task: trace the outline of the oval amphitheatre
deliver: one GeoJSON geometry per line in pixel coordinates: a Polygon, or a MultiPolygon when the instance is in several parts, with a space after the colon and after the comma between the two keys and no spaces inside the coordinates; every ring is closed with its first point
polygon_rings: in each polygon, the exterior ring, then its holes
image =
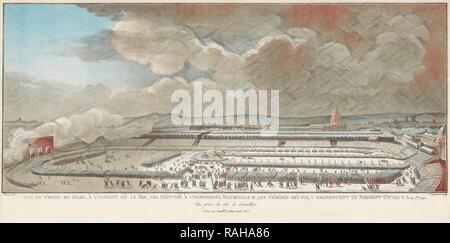
{"type": "Polygon", "coordinates": [[[351,127],[335,126],[331,123],[319,128],[315,126],[305,126],[294,128],[286,126],[275,132],[259,127],[215,127],[211,126],[195,127],[158,128],[139,137],[111,141],[101,138],[90,144],[76,143],[54,148],[49,138],[32,141],[38,149],[26,151],[30,155],[23,161],[13,163],[6,167],[5,190],[16,191],[99,192],[301,192],[443,192],[447,191],[446,154],[446,125],[438,127],[433,146],[424,144],[418,136],[397,134],[386,128],[370,128],[352,129],[351,127]],[[45,148],[40,148],[38,144],[44,144],[45,148]]]}

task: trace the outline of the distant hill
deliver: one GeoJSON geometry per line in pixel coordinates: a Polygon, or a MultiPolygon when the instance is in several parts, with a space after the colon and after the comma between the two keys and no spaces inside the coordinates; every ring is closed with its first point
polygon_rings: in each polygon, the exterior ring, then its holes
{"type": "MultiPolygon", "coordinates": [[[[431,122],[434,118],[442,122],[446,121],[446,113],[422,113],[418,114],[414,113],[381,113],[379,114],[373,114],[351,115],[343,115],[342,117],[345,123],[349,124],[358,123],[367,124],[367,122],[372,121],[376,123],[391,122],[395,120],[400,121],[404,121],[408,117],[415,117],[416,122],[431,122]]],[[[298,117],[291,117],[279,118],[280,125],[288,126],[289,125],[297,126],[301,125],[318,124],[329,124],[330,115],[322,116],[306,117],[302,118],[298,117]]],[[[165,127],[173,127],[170,114],[153,113],[148,115],[138,117],[130,118],[131,117],[126,118],[126,122],[123,124],[126,125],[135,122],[141,122],[147,119],[151,119],[156,122],[154,123],[154,127],[160,128],[165,127]]],[[[246,115],[246,119],[248,119],[249,115],[246,115]]]]}

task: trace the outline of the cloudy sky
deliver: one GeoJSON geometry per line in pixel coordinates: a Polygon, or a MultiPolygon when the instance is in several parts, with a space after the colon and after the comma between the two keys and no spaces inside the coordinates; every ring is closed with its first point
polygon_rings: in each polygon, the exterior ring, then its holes
{"type": "Polygon", "coordinates": [[[280,89],[280,116],[306,117],[329,114],[336,106],[344,115],[395,112],[446,112],[446,5],[200,5],[118,5],[6,4],[5,9],[5,115],[7,120],[21,118],[46,121],[83,112],[94,107],[127,117],[144,115],[156,112],[167,113],[171,110],[170,95],[176,89],[192,89],[192,81],[202,81],[206,87],[218,89],[280,89]]]}

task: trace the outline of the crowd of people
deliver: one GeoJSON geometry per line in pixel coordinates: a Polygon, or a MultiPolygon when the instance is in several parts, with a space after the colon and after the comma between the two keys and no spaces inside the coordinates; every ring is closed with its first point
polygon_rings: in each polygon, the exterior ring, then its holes
{"type": "MultiPolygon", "coordinates": [[[[218,154],[211,156],[200,156],[173,154],[164,152],[161,162],[155,163],[148,167],[139,168],[132,164],[125,166],[120,166],[124,177],[119,174],[104,178],[104,189],[129,189],[163,191],[195,191],[199,189],[203,190],[224,191],[254,191],[279,188],[280,189],[297,189],[309,185],[317,190],[356,184],[361,184],[361,191],[379,191],[380,184],[388,184],[393,182],[399,186],[406,183],[416,184],[418,180],[417,175],[414,170],[409,169],[404,171],[392,169],[376,170],[372,169],[320,168],[294,168],[272,167],[250,167],[224,164],[217,160],[218,154]],[[130,173],[136,171],[141,173],[130,173]]],[[[120,158],[131,159],[127,152],[122,154],[107,153],[104,158],[104,163],[98,164],[93,161],[82,159],[71,165],[82,167],[80,171],[91,170],[95,167],[101,171],[105,165],[114,171],[117,165],[116,161],[120,158]]]]}

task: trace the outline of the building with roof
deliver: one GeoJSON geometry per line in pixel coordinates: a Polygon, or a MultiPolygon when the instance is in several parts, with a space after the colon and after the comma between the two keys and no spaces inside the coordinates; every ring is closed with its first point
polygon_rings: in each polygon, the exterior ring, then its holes
{"type": "Polygon", "coordinates": [[[27,148],[25,152],[27,157],[32,157],[42,155],[50,154],[52,153],[54,149],[54,145],[53,136],[45,136],[43,137],[38,137],[26,139],[25,141],[27,144],[27,148]]]}
{"type": "Polygon", "coordinates": [[[436,147],[438,145],[436,141],[437,137],[435,134],[429,133],[425,133],[421,135],[420,134],[419,140],[425,145],[431,147],[436,147]]]}
{"type": "Polygon", "coordinates": [[[447,143],[446,139],[447,127],[446,125],[442,125],[437,134],[436,141],[436,142],[438,146],[438,151],[440,159],[444,160],[448,160],[446,159],[447,149],[447,143]]]}

